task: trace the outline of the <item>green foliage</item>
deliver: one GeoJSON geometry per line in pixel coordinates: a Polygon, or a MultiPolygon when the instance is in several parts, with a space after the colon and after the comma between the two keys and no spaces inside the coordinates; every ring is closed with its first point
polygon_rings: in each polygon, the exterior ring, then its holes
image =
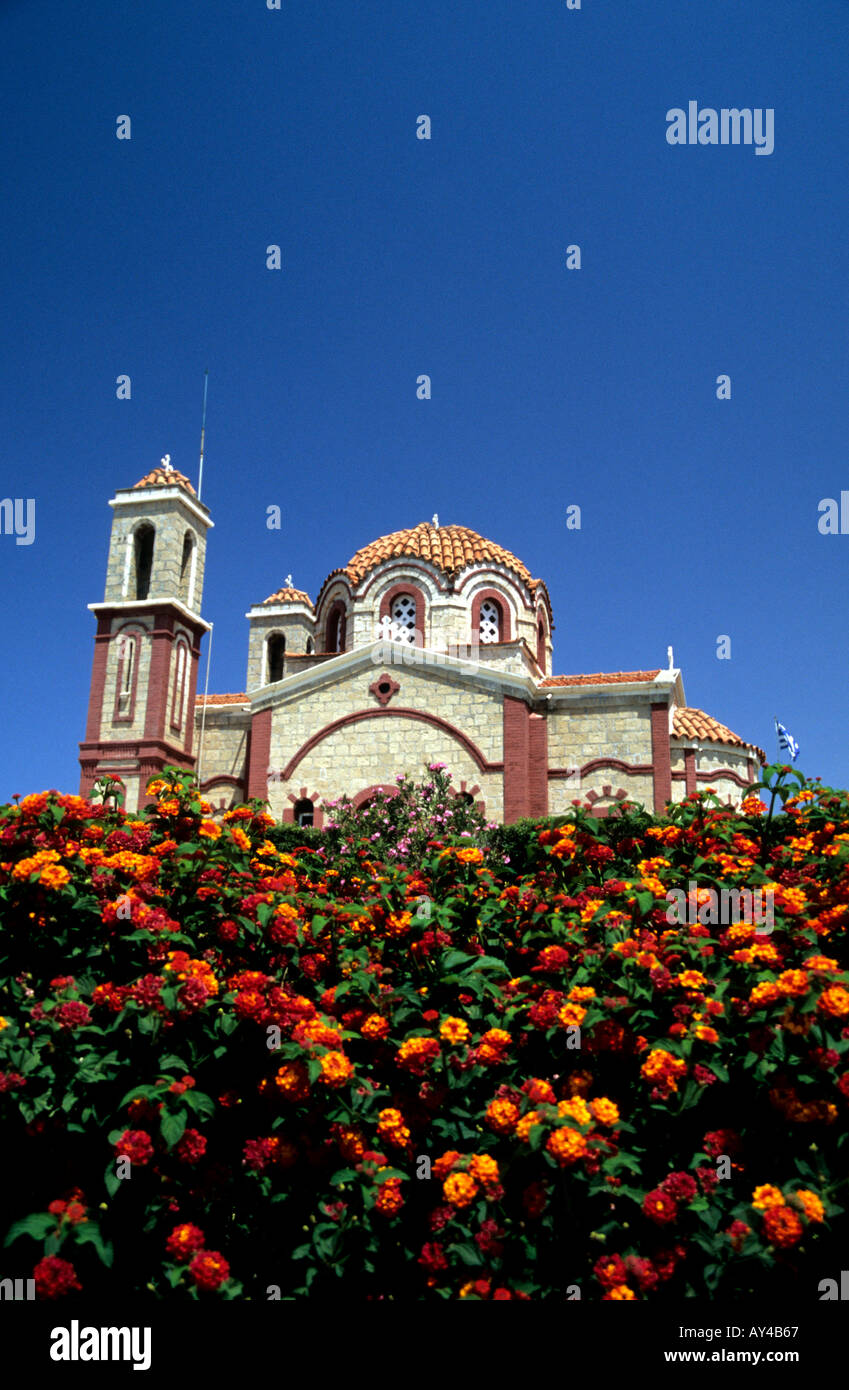
{"type": "Polygon", "coordinates": [[[815,1297],[818,1280],[845,1263],[846,1116],[849,1099],[849,798],[777,765],[764,773],[769,808],[753,795],[733,810],[706,791],[658,815],[628,804],[604,820],[575,805],[567,815],[494,828],[455,794],[442,767],[374,807],[335,806],[328,831],[276,826],[258,801],[213,819],[190,774],[170,768],[151,785],[157,801],[138,817],[125,815],[119,795],[97,804],[48,792],[0,809],[0,1127],[5,1163],[0,1219],[13,1275],[34,1270],[39,1296],[192,1299],[281,1296],[416,1299],[564,1299],[575,1284],[585,1299],[815,1297]],[[700,897],[682,922],[670,921],[668,893],[694,880],[703,892],[738,886],[774,894],[774,931],[710,920],[700,897]]]}

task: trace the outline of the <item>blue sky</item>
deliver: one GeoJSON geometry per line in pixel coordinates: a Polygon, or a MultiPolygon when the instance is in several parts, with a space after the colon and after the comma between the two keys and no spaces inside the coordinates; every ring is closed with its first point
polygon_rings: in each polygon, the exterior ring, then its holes
{"type": "Polygon", "coordinates": [[[467,525],[514,551],[550,588],[555,620],[555,669],[563,674],[663,666],[672,643],[689,699],[774,756],[774,713],[802,744],[798,767],[834,786],[848,786],[846,589],[849,536],[819,534],[818,502],[847,488],[848,126],[845,117],[849,15],[847,1],[681,4],[679,0],[585,0],[576,12],[562,0],[404,1],[287,0],[274,12],[262,0],[47,3],[0,0],[0,222],[2,496],[36,499],[35,543],[0,534],[5,640],[0,673],[0,799],[52,786],[77,791],[96,624],[85,604],[102,600],[113,493],[150,471],[164,453],[196,483],[203,371],[210,369],[203,499],[213,513],[203,614],[215,623],[211,690],[244,689],[248,607],[280,586],[287,572],[314,597],[326,575],[372,538],[431,518],[467,525]],[[775,152],[759,157],[752,146],[670,146],[665,112],[693,100],[704,106],[774,109],[775,152]],[[265,247],[281,246],[282,270],[266,269],[265,247]],[[282,506],[282,530],[266,529],[266,507],[282,506]],[[131,376],[132,400],[116,400],[116,377],[131,376]],[[581,245],[581,271],[566,269],[567,245],[581,245]],[[566,530],[568,505],[581,505],[582,530],[566,530]],[[131,116],[132,140],[116,140],[116,118],[131,116]],[[417,400],[416,378],[431,375],[432,400],[417,400]],[[719,374],[731,375],[731,400],[715,399],[719,374]],[[416,139],[418,115],[431,116],[432,140],[416,139]],[[718,636],[731,636],[731,660],[716,659],[718,636]]]}

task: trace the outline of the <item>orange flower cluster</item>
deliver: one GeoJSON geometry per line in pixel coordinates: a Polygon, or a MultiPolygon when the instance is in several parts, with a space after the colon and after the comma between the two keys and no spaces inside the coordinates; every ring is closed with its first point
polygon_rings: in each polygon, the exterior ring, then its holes
{"type": "Polygon", "coordinates": [[[328,1051],[320,1060],[321,1072],[320,1080],[326,1085],[337,1088],[349,1081],[353,1075],[354,1069],[348,1057],[342,1051],[328,1051]]]}
{"type": "Polygon", "coordinates": [[[677,1091],[679,1081],[686,1071],[686,1063],[662,1048],[653,1048],[648,1057],[641,1067],[641,1074],[646,1080],[651,1081],[661,1096],[667,1097],[677,1091]]]}
{"type": "Polygon", "coordinates": [[[208,995],[214,996],[218,994],[219,985],[212,968],[206,960],[190,958],[185,951],[174,951],[168,953],[167,961],[164,966],[164,970],[173,973],[179,981],[196,980],[203,985],[208,995]]]}
{"type": "Polygon", "coordinates": [[[466,1043],[470,1036],[470,1030],[468,1025],[464,1020],[453,1017],[448,1017],[442,1023],[439,1030],[440,1036],[444,1041],[456,1046],[466,1043]]]}
{"type": "Polygon", "coordinates": [[[392,1146],[405,1149],[410,1142],[410,1130],[404,1123],[402,1112],[395,1108],[385,1108],[379,1112],[377,1132],[380,1138],[392,1146]]]}
{"type": "Polygon", "coordinates": [[[390,1178],[379,1184],[374,1208],[382,1215],[391,1218],[397,1216],[403,1207],[404,1201],[401,1192],[401,1178],[390,1178]]]}

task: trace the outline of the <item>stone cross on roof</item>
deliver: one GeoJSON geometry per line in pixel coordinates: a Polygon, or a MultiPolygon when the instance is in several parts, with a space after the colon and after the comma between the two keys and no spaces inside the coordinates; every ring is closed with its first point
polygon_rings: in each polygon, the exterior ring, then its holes
{"type": "Polygon", "coordinates": [[[160,461],[164,471],[169,472],[173,471],[173,467],[170,461],[170,454],[166,454],[160,461]]]}
{"type": "Polygon", "coordinates": [[[439,521],[438,514],[434,513],[432,520],[432,524],[435,529],[439,529],[439,521]]]}
{"type": "Polygon", "coordinates": [[[673,650],[672,646],[668,646],[667,651],[668,665],[668,669],[672,670],[674,667],[673,650]]]}
{"type": "Polygon", "coordinates": [[[287,588],[292,586],[293,582],[293,578],[291,574],[286,576],[285,585],[287,588]]]}

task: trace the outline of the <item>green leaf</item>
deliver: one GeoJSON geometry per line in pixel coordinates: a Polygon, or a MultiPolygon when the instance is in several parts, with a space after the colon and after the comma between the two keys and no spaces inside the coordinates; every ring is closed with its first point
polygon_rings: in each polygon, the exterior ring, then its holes
{"type": "Polygon", "coordinates": [[[128,1091],[119,1103],[118,1108],[122,1109],[133,1100],[139,1098],[150,1099],[161,1094],[162,1088],[151,1085],[139,1085],[128,1091]]]}
{"type": "Polygon", "coordinates": [[[187,1120],[187,1112],[184,1108],[175,1113],[162,1112],[160,1118],[160,1127],[163,1138],[170,1150],[180,1140],[186,1128],[187,1120]]]}
{"type": "Polygon", "coordinates": [[[190,1089],[182,1094],[182,1100],[193,1110],[200,1115],[211,1116],[215,1113],[215,1104],[212,1098],[207,1094],[190,1089]]]}
{"type": "Polygon", "coordinates": [[[441,967],[444,971],[452,971],[461,966],[477,960],[476,956],[454,949],[448,951],[442,956],[441,967]]]}
{"type": "Polygon", "coordinates": [[[539,1123],[531,1126],[528,1135],[528,1142],[531,1150],[538,1150],[542,1143],[546,1133],[545,1127],[539,1123]]]}
{"type": "Polygon", "coordinates": [[[160,1059],[160,1067],[163,1071],[173,1067],[181,1070],[185,1074],[189,1072],[189,1064],[179,1057],[173,1054],[167,1054],[160,1059]]]}
{"type": "Polygon", "coordinates": [[[86,1222],[74,1228],[74,1237],[79,1244],[92,1243],[102,1263],[107,1267],[111,1267],[114,1255],[112,1244],[103,1240],[99,1227],[95,1222],[86,1222]]]}
{"type": "Polygon", "coordinates": [[[37,1213],[29,1216],[13,1224],[4,1242],[4,1248],[8,1246],[21,1235],[28,1235],[37,1240],[44,1239],[48,1232],[56,1226],[57,1222],[56,1217],[48,1213],[37,1213]]]}
{"type": "Polygon", "coordinates": [[[475,1245],[468,1243],[461,1244],[452,1244],[449,1248],[450,1253],[457,1255],[464,1265],[469,1267],[480,1268],[484,1263],[481,1252],[475,1245]]]}

